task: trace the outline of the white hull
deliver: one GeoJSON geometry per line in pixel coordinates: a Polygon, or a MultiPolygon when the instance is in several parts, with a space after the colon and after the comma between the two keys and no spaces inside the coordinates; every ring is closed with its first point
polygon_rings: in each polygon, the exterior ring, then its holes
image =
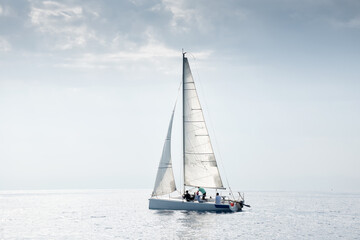
{"type": "Polygon", "coordinates": [[[216,204],[213,202],[190,202],[173,199],[162,199],[150,198],[149,201],[149,209],[166,210],[176,210],[199,211],[203,211],[226,212],[232,212],[241,211],[240,205],[236,204],[232,206],[228,204],[216,204]]]}

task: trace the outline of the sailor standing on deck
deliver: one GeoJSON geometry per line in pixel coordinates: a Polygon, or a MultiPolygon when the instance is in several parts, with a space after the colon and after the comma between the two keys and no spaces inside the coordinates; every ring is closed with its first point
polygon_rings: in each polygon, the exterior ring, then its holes
{"type": "Polygon", "coordinates": [[[206,194],[206,192],[204,188],[200,187],[198,187],[198,190],[202,193],[203,197],[202,195],[202,200],[205,200],[206,194]]]}
{"type": "Polygon", "coordinates": [[[200,198],[199,191],[196,192],[196,197],[195,198],[198,202],[202,202],[202,200],[200,198]]]}
{"type": "Polygon", "coordinates": [[[216,205],[221,204],[221,197],[218,192],[217,194],[216,192],[215,203],[216,204],[218,204],[216,205]]]}

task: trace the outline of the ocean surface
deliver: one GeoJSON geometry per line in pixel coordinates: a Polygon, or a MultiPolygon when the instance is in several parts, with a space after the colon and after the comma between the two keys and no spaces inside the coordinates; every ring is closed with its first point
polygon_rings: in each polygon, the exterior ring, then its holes
{"type": "Polygon", "coordinates": [[[245,193],[246,203],[251,205],[251,208],[245,208],[243,212],[231,213],[206,213],[179,211],[160,211],[148,209],[148,200],[151,190],[46,190],[42,191],[0,191],[0,239],[69,239],[73,240],[106,239],[360,239],[360,194],[320,193],[288,192],[251,192],[245,193]]]}

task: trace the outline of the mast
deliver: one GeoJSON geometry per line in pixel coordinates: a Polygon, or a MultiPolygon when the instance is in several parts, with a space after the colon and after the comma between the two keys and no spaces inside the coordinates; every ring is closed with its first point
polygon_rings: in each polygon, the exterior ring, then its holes
{"type": "Polygon", "coordinates": [[[185,101],[185,81],[184,82],[185,76],[185,56],[186,52],[182,49],[183,59],[183,65],[182,82],[182,98],[183,102],[182,106],[183,120],[182,128],[183,132],[183,193],[185,193],[185,129],[184,125],[185,119],[185,113],[184,109],[185,101]]]}

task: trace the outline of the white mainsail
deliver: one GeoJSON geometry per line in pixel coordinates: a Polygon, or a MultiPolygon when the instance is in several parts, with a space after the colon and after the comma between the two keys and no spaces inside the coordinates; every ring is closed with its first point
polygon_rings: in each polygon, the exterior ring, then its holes
{"type": "Polygon", "coordinates": [[[175,108],[174,108],[169,125],[167,136],[163,147],[163,150],[161,158],[158,169],[155,185],[152,195],[153,196],[155,196],[164,195],[175,191],[176,189],[175,181],[172,167],[171,154],[171,137],[173,120],[175,108]]]}
{"type": "Polygon", "coordinates": [[[223,188],[223,184],[218,169],[217,164],[204,118],[203,113],[198,96],[193,78],[187,58],[184,55],[183,60],[183,110],[184,117],[183,121],[184,135],[184,185],[189,186],[198,186],[210,188],[223,188]]]}

